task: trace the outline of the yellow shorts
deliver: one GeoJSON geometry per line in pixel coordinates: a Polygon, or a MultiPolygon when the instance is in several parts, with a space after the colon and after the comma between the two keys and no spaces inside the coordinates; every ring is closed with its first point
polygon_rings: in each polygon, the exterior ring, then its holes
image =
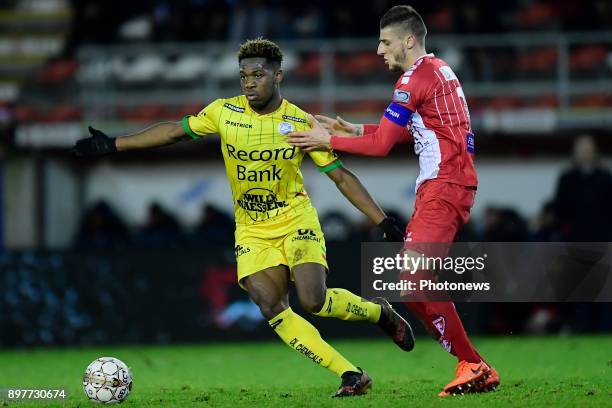
{"type": "MultiPolygon", "coordinates": [[[[305,263],[317,263],[323,265],[327,270],[326,249],[324,237],[315,208],[310,206],[295,212],[291,211],[280,216],[272,222],[267,222],[249,226],[237,227],[235,235],[235,250],[238,274],[238,283],[244,290],[243,279],[248,276],[267,268],[285,264],[291,269],[297,265],[305,263]]],[[[294,280],[293,272],[290,280],[294,280]]]]}

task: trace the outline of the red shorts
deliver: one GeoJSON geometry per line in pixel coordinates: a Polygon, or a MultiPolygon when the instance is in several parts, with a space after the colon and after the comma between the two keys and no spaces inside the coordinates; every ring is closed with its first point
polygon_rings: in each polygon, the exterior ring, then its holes
{"type": "Polygon", "coordinates": [[[476,191],[475,187],[468,187],[442,181],[430,180],[421,185],[417,192],[414,212],[406,229],[405,248],[410,249],[423,249],[416,243],[452,243],[458,231],[468,220],[475,196],[476,191]]]}

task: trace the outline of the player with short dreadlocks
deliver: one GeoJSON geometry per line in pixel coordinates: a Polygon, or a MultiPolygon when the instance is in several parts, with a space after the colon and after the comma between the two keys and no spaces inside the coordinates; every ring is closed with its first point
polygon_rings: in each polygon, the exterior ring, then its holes
{"type": "MultiPolygon", "coordinates": [[[[186,138],[199,139],[207,135],[220,134],[221,148],[233,196],[236,226],[235,237],[235,252],[238,268],[238,282],[248,293],[279,337],[294,350],[341,377],[343,381],[335,396],[351,396],[365,393],[372,383],[370,377],[322,339],[317,329],[290,308],[288,296],[288,285],[293,280],[302,308],[317,316],[376,323],[405,351],[412,350],[414,343],[412,330],[406,321],[394,311],[386,300],[379,298],[368,301],[344,289],[326,287],[327,268],[325,242],[316,211],[306,193],[300,168],[305,151],[287,144],[286,134],[311,128],[307,113],[280,96],[280,84],[283,78],[281,49],[274,43],[261,38],[243,43],[238,54],[242,95],[214,101],[196,115],[185,116],[182,121],[159,123],[137,133],[117,138],[110,138],[100,131],[90,127],[91,137],[78,141],[74,149],[80,156],[97,156],[121,151],[151,148],[175,143],[186,138]]],[[[345,168],[333,151],[308,153],[320,171],[328,176],[352,204],[382,228],[387,239],[400,240],[403,234],[394,221],[387,217],[356,177],[345,168]]]]}

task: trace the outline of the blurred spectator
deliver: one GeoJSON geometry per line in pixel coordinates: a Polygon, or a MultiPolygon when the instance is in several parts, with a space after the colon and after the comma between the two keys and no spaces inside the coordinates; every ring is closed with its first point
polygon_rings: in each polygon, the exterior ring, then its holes
{"type": "Polygon", "coordinates": [[[322,216],[320,222],[325,235],[325,241],[330,242],[346,241],[350,240],[354,230],[353,225],[346,215],[343,213],[335,211],[330,211],[322,216]]]}
{"type": "Polygon", "coordinates": [[[146,223],[135,236],[134,241],[137,246],[146,247],[157,247],[178,246],[183,243],[183,236],[177,219],[163,208],[159,203],[152,203],[148,209],[148,218],[146,223]]]}
{"type": "Polygon", "coordinates": [[[262,0],[245,0],[237,3],[231,14],[231,18],[229,28],[228,40],[238,42],[242,41],[248,38],[255,38],[261,36],[268,37],[272,27],[272,12],[271,7],[266,5],[262,0]]]}
{"type": "MultiPolygon", "coordinates": [[[[386,10],[399,2],[384,0],[365,2],[356,8],[353,1],[343,0],[332,2],[312,1],[305,5],[300,3],[266,2],[259,0],[229,0],[223,1],[195,0],[176,2],[165,0],[125,2],[119,7],[106,7],[105,3],[95,0],[73,1],[72,37],[68,49],[72,52],[76,45],[84,43],[103,43],[115,41],[120,36],[132,38],[152,38],[157,41],[194,41],[221,40],[242,41],[247,38],[266,36],[274,38],[375,37],[379,34],[377,20],[386,10]]],[[[496,3],[474,0],[460,3],[445,1],[417,6],[428,26],[437,32],[460,33],[486,33],[532,29],[598,30],[609,26],[612,19],[612,7],[604,0],[587,3],[572,0],[557,4],[541,1],[519,1],[496,3]]]]}
{"type": "Polygon", "coordinates": [[[611,239],[612,223],[612,177],[609,170],[604,167],[598,162],[597,149],[594,139],[588,135],[582,135],[576,139],[574,146],[574,162],[571,168],[564,172],[558,180],[556,195],[556,203],[562,230],[566,239],[570,241],[601,241],[606,242],[611,239]]]}
{"type": "Polygon", "coordinates": [[[455,239],[456,242],[474,242],[479,241],[479,237],[475,229],[474,223],[472,221],[468,221],[459,231],[456,236],[455,239]]]}
{"type": "Polygon", "coordinates": [[[527,225],[525,221],[522,217],[516,210],[508,208],[500,208],[490,207],[485,210],[483,241],[488,242],[521,242],[528,241],[529,237],[527,225]]]}
{"type": "Polygon", "coordinates": [[[196,243],[233,243],[234,237],[234,225],[232,219],[224,212],[218,208],[210,204],[204,204],[202,208],[201,218],[192,235],[191,240],[196,243]]]}
{"type": "Polygon", "coordinates": [[[128,230],[125,223],[105,201],[99,201],[88,210],[84,214],[81,220],[79,230],[74,242],[74,248],[79,249],[111,249],[124,247],[130,243],[128,230]]]}
{"type": "Polygon", "coordinates": [[[554,202],[548,202],[544,204],[538,217],[535,233],[533,235],[533,241],[540,242],[556,242],[561,241],[563,237],[559,228],[559,222],[556,207],[554,202]]]}

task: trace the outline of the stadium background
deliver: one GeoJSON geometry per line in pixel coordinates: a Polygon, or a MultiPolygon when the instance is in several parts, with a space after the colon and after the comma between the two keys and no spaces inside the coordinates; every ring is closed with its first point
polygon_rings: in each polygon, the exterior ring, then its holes
{"type": "MultiPolygon", "coordinates": [[[[197,112],[214,98],[238,94],[236,51],[242,40],[262,35],[278,41],[285,54],[283,96],[312,113],[339,114],[355,122],[376,122],[388,101],[396,78],[376,55],[379,17],[395,2],[310,1],[306,4],[272,1],[109,1],[17,0],[2,2],[0,10],[0,161],[2,209],[0,216],[0,346],[156,343],[275,337],[235,282],[231,196],[215,138],[146,152],[123,154],[91,162],[76,161],[67,151],[91,124],[114,135],[162,120],[179,120],[183,115],[197,112]]],[[[612,6],[607,1],[533,1],[414,2],[429,28],[427,48],[449,62],[463,83],[475,128],[480,185],[471,223],[460,233],[463,241],[556,241],[577,239],[563,214],[566,204],[557,192],[560,175],[572,166],[574,142],[583,134],[591,134],[599,150],[601,169],[609,168],[612,160],[612,6]]],[[[494,335],[597,332],[612,331],[612,309],[609,304],[462,304],[458,306],[469,332],[494,335]]],[[[380,240],[379,234],[309,162],[304,164],[306,186],[318,210],[327,239],[332,284],[359,291],[359,241],[380,240]]],[[[396,147],[390,157],[374,160],[343,155],[346,166],[355,172],[385,209],[406,221],[412,209],[417,163],[408,145],[396,147]]],[[[610,241],[612,228],[610,214],[612,185],[603,183],[586,194],[576,193],[581,210],[571,221],[592,228],[578,239],[610,241]]],[[[355,324],[340,325],[319,319],[316,324],[328,337],[379,336],[375,329],[355,324]]]]}

